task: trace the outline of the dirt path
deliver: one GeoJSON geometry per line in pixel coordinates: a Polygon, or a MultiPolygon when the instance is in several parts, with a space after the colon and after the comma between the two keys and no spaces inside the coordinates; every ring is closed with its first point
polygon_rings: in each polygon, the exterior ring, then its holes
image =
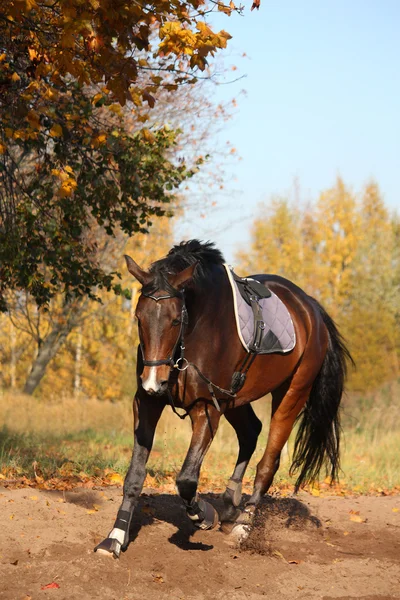
{"type": "Polygon", "coordinates": [[[255,528],[244,548],[238,549],[221,531],[197,532],[191,537],[191,529],[178,498],[171,495],[144,495],[132,535],[135,539],[119,561],[96,555],[91,550],[111,528],[121,496],[121,489],[98,491],[48,492],[31,489],[0,489],[0,598],[6,600],[52,599],[57,600],[137,600],[199,600],[218,599],[241,600],[266,598],[273,600],[332,598],[374,600],[400,599],[400,497],[315,498],[302,493],[295,499],[269,499],[263,506],[255,528]],[[60,588],[40,589],[54,581],[60,588]]]}

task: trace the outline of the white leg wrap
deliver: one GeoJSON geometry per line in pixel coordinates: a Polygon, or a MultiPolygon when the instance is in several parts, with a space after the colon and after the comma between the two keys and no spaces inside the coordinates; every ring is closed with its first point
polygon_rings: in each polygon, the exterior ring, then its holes
{"type": "Polygon", "coordinates": [[[121,545],[124,543],[125,535],[125,531],[122,531],[124,530],[118,528],[114,528],[110,533],[108,536],[109,538],[116,539],[121,545]]]}

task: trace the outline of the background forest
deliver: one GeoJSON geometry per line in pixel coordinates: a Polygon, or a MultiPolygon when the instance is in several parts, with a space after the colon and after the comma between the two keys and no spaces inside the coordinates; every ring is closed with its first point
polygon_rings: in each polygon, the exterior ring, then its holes
{"type": "MultiPolygon", "coordinates": [[[[129,404],[134,393],[137,331],[134,315],[139,286],[125,270],[123,255],[128,252],[144,268],[160,257],[177,241],[175,233],[188,209],[203,217],[216,211],[215,193],[226,186],[225,166],[241,152],[225,142],[220,148],[215,140],[237,107],[236,98],[225,104],[218,101],[213,84],[223,77],[226,69],[217,57],[231,38],[225,30],[215,31],[210,24],[213,11],[224,17],[243,12],[232,3],[172,2],[156,1],[150,5],[114,1],[112,11],[105,0],[55,2],[6,0],[0,11],[0,421],[0,479],[54,488],[97,481],[120,483],[127,466],[132,442],[129,404]]],[[[400,489],[400,416],[399,393],[400,319],[400,216],[386,207],[377,182],[365,182],[365,187],[355,191],[340,177],[310,203],[282,197],[270,198],[254,215],[249,244],[236,243],[235,271],[242,276],[265,271],[289,278],[321,302],[338,325],[358,367],[350,371],[343,413],[345,437],[343,489],[391,493],[400,489]]],[[[168,413],[162,419],[147,481],[153,485],[171,485],[188,443],[189,428],[168,413]]],[[[237,448],[233,433],[224,424],[203,469],[203,485],[221,486],[237,448]]],[[[255,405],[267,428],[269,410],[268,399],[255,405]]],[[[264,434],[248,474],[248,484],[266,441],[264,434]]],[[[287,486],[288,472],[283,469],[280,482],[287,486]]]]}
{"type": "MultiPolygon", "coordinates": [[[[349,375],[348,389],[360,392],[372,392],[399,378],[400,328],[400,221],[398,215],[390,213],[385,206],[376,183],[370,183],[356,196],[339,178],[333,187],[322,192],[317,202],[302,206],[279,197],[261,206],[252,226],[250,249],[238,249],[235,270],[242,275],[264,272],[276,273],[293,281],[321,302],[336,321],[348,344],[357,366],[349,375]]],[[[131,298],[101,292],[99,302],[88,299],[65,306],[62,295],[57,295],[46,308],[38,309],[29,294],[18,292],[12,296],[8,312],[0,315],[1,381],[2,390],[20,390],[46,397],[65,395],[116,401],[134,393],[137,332],[134,316],[138,285],[126,272],[120,284],[131,291],[131,298]],[[42,377],[31,377],[36,370],[42,377]],[[44,348],[48,351],[43,360],[44,348]]],[[[174,242],[174,218],[158,218],[148,234],[139,234],[129,240],[122,237],[106,244],[103,251],[103,260],[113,263],[124,274],[123,253],[131,253],[140,264],[147,265],[165,254],[174,242]]]]}

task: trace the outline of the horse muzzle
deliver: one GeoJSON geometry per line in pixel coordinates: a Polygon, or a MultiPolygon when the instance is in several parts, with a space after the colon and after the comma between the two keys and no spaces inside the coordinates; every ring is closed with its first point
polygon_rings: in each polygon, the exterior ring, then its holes
{"type": "Polygon", "coordinates": [[[141,376],[143,389],[150,395],[162,395],[167,391],[170,372],[170,367],[166,365],[159,366],[145,367],[141,376]]]}

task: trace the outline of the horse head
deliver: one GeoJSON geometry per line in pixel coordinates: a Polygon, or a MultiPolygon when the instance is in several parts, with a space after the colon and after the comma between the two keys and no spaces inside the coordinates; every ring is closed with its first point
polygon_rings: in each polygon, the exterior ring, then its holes
{"type": "Polygon", "coordinates": [[[142,284],[142,289],[136,309],[136,317],[138,321],[139,337],[144,368],[141,375],[142,385],[145,391],[150,394],[161,394],[166,391],[171,370],[175,364],[175,356],[177,348],[187,323],[187,315],[185,303],[184,290],[185,285],[192,279],[197,262],[177,273],[169,273],[165,278],[160,278],[150,271],[144,271],[130,256],[125,256],[126,261],[129,272],[142,284]]]}

